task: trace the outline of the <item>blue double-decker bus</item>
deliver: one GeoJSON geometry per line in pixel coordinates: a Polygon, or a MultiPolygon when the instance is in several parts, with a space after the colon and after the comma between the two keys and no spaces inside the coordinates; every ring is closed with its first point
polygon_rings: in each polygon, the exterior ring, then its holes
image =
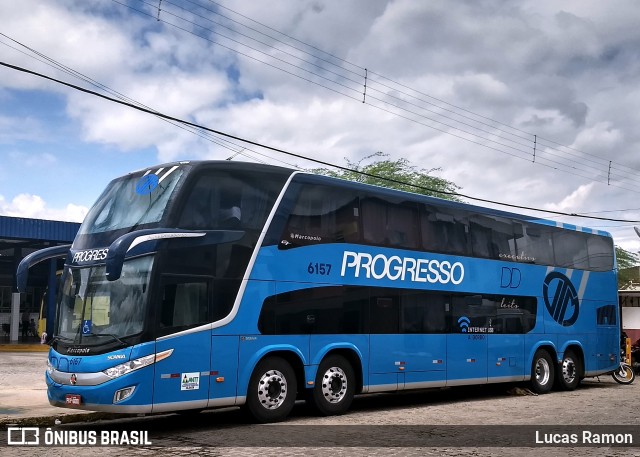
{"type": "Polygon", "coordinates": [[[527,382],[536,393],[575,389],[583,378],[610,372],[619,365],[619,322],[613,239],[605,232],[271,166],[223,161],[175,162],[128,174],[111,182],[88,213],[72,246],[38,251],[25,259],[19,269],[19,283],[24,286],[28,266],[53,256],[66,255],[46,376],[49,402],[56,406],[125,413],[149,413],[192,410],[226,406],[244,406],[260,423],[283,420],[298,399],[306,399],[322,415],[345,413],[355,394],[503,382],[527,382]]]}

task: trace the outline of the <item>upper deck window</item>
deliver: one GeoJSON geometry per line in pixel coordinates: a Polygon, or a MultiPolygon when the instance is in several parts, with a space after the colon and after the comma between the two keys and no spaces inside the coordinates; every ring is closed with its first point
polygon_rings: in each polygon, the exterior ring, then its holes
{"type": "Polygon", "coordinates": [[[183,170],[177,167],[166,169],[162,168],[146,173],[142,172],[126,176],[112,181],[90,210],[79,230],[79,234],[91,234],[112,231],[152,223],[159,222],[162,218],[173,193],[183,174],[183,170]]]}
{"type": "Polygon", "coordinates": [[[284,184],[285,178],[281,175],[263,173],[259,174],[248,172],[216,170],[209,170],[197,176],[187,190],[187,198],[183,201],[178,223],[178,227],[186,229],[234,230],[257,231],[262,229],[269,214],[284,184]]]}

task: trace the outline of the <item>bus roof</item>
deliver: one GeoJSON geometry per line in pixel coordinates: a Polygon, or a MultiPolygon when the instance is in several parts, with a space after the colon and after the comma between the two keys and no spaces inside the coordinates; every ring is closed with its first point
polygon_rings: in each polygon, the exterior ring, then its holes
{"type": "Polygon", "coordinates": [[[360,183],[339,178],[315,174],[310,172],[272,165],[224,160],[197,160],[195,161],[181,161],[162,164],[148,167],[128,174],[133,174],[141,171],[155,169],[162,167],[183,166],[188,165],[195,171],[207,168],[219,168],[231,170],[241,170],[259,172],[279,172],[286,176],[293,174],[302,178],[307,182],[321,184],[337,184],[344,187],[356,190],[373,191],[378,194],[399,197],[407,197],[413,201],[475,212],[486,215],[510,218],[528,222],[535,223],[604,236],[611,238],[611,234],[605,231],[597,230],[553,220],[480,206],[451,200],[369,184],[360,183]]]}

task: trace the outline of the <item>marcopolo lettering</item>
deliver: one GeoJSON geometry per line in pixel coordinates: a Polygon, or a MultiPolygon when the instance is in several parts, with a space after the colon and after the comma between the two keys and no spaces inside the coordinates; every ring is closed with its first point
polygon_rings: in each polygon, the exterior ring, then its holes
{"type": "Polygon", "coordinates": [[[106,260],[108,252],[108,248],[103,248],[101,249],[96,249],[92,250],[80,251],[74,253],[72,263],[82,262],[95,261],[106,260]]]}
{"type": "Polygon", "coordinates": [[[378,280],[383,279],[419,282],[437,283],[446,284],[451,283],[458,286],[464,279],[464,267],[462,263],[418,258],[394,256],[388,257],[383,254],[372,255],[367,253],[344,251],[343,258],[341,276],[345,276],[350,270],[357,279],[362,275],[368,279],[372,278],[378,280]]]}

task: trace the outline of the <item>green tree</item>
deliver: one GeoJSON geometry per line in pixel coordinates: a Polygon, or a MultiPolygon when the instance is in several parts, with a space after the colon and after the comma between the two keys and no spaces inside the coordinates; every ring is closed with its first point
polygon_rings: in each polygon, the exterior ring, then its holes
{"type": "Polygon", "coordinates": [[[620,289],[628,285],[632,281],[637,284],[639,281],[640,259],[640,255],[628,251],[618,246],[615,247],[618,267],[618,288],[620,289]]]}
{"type": "Polygon", "coordinates": [[[440,168],[424,169],[419,169],[415,166],[410,164],[407,159],[389,160],[389,155],[382,152],[377,152],[363,158],[357,162],[352,162],[346,158],[347,167],[356,171],[342,170],[335,170],[324,168],[317,168],[309,171],[319,174],[341,178],[347,180],[401,190],[456,201],[463,201],[456,196],[440,192],[455,193],[461,188],[449,180],[429,175],[440,168]],[[377,159],[365,165],[362,164],[371,159],[377,159]],[[434,189],[438,193],[427,189],[434,189]],[[402,184],[409,183],[414,185],[402,184]]]}

